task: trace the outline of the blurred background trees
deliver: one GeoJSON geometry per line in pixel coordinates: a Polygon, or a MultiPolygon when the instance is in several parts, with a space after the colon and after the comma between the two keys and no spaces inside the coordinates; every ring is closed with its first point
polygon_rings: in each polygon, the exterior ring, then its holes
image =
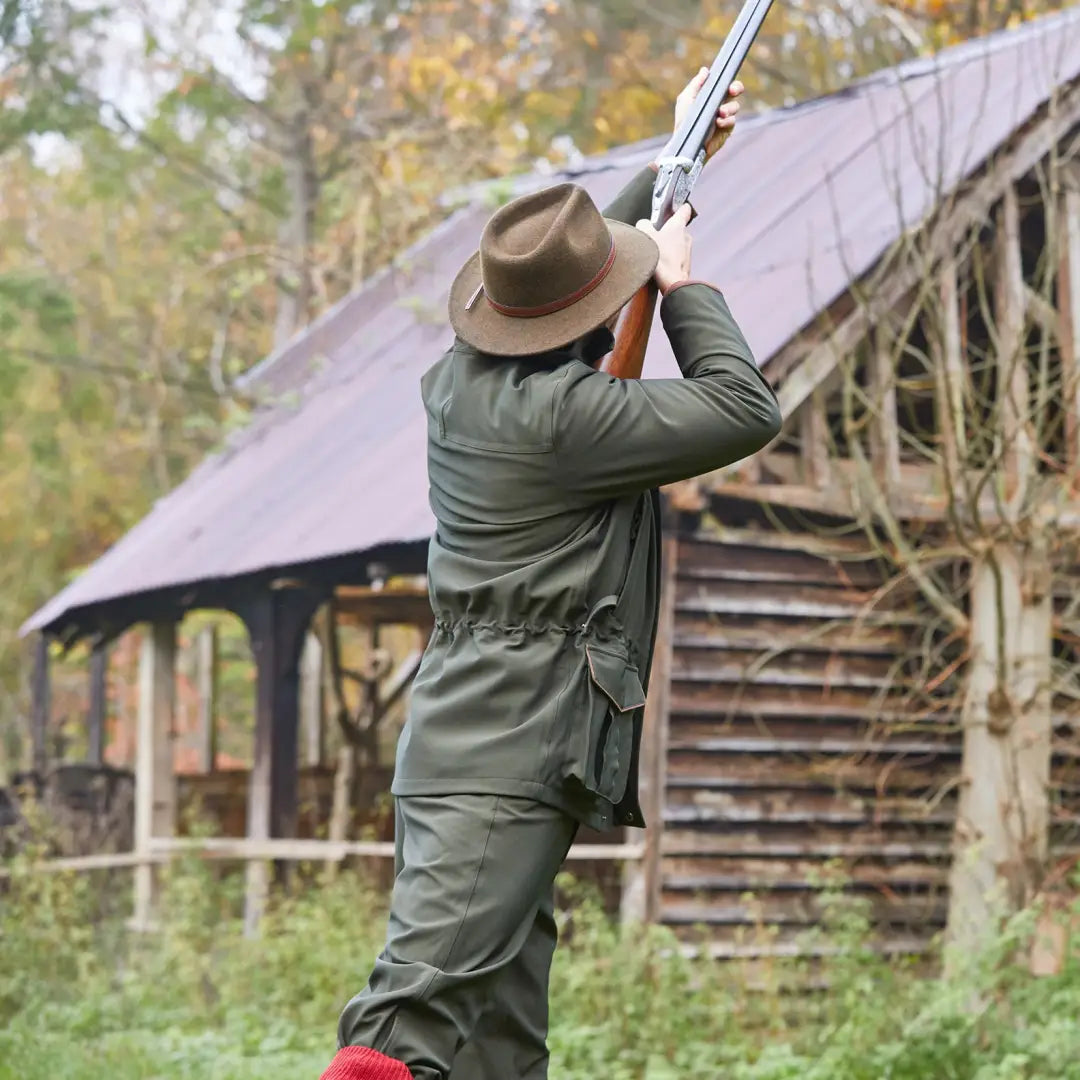
{"type": "MultiPolygon", "coordinates": [[[[583,156],[667,131],[674,97],[690,75],[715,54],[740,5],[736,0],[45,0],[0,0],[0,569],[0,773],[15,765],[26,706],[20,620],[135,521],[245,416],[251,404],[235,386],[239,376],[444,216],[454,187],[539,166],[557,168],[583,156]]],[[[1057,6],[1016,0],[786,0],[776,5],[744,74],[751,110],[829,93],[866,73],[1057,6]]]]}

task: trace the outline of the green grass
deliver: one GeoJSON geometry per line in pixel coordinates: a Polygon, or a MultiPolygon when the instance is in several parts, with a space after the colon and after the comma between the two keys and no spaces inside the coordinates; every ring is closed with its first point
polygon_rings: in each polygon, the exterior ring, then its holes
{"type": "MultiPolygon", "coordinates": [[[[159,933],[131,935],[123,927],[130,877],[34,875],[19,860],[0,899],[0,1080],[315,1080],[332,1055],[337,1014],[345,1000],[361,987],[382,939],[383,903],[352,873],[327,883],[312,869],[303,886],[276,900],[259,941],[245,940],[239,920],[240,876],[222,879],[201,863],[179,863],[165,877],[159,933]]],[[[842,947],[839,955],[814,972],[830,979],[830,994],[798,999],[782,992],[806,972],[801,963],[755,970],[752,991],[743,968],[683,959],[664,930],[613,926],[583,890],[568,884],[572,900],[552,979],[552,1080],[1045,1080],[1080,1080],[1080,942],[1075,940],[1061,975],[1032,979],[1022,964],[1037,913],[1028,911],[1006,923],[996,943],[955,978],[924,981],[864,949],[868,927],[858,905],[826,892],[828,916],[821,932],[842,947]]]]}

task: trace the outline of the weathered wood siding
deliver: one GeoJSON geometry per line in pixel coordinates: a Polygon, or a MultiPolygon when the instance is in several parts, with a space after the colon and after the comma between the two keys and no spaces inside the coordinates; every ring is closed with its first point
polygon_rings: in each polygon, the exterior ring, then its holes
{"type": "MultiPolygon", "coordinates": [[[[830,861],[837,860],[850,879],[847,889],[866,898],[884,948],[895,953],[922,952],[943,925],[961,743],[953,700],[962,668],[928,690],[924,663],[927,621],[909,589],[883,589],[888,570],[862,539],[833,539],[764,528],[682,536],[679,540],[659,888],[659,918],[691,942],[705,938],[716,956],[790,955],[821,918],[819,885],[830,861]]],[[[1053,834],[1057,853],[1076,849],[1075,737],[1070,745],[1062,729],[1055,764],[1057,811],[1053,834]]]]}

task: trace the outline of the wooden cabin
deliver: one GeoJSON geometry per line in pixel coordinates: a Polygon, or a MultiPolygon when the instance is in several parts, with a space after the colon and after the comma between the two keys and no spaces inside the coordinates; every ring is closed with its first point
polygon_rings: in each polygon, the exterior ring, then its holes
{"type": "MultiPolygon", "coordinates": [[[[946,924],[960,938],[987,924],[998,898],[1015,905],[1054,885],[1080,844],[1080,12],[1066,12],[875,75],[836,95],[749,118],[697,188],[695,274],[720,285],[779,396],[787,423],[777,443],[747,464],[666,492],[665,595],[647,719],[643,786],[650,829],[583,854],[623,865],[620,901],[625,915],[663,922],[718,956],[794,954],[821,917],[820,884],[834,874],[867,902],[884,950],[921,954],[946,924]]],[[[339,627],[350,621],[367,635],[371,658],[359,677],[366,703],[351,720],[356,743],[405,691],[416,655],[388,664],[377,654],[389,626],[410,626],[421,641],[431,618],[421,584],[430,517],[418,377],[448,343],[444,299],[454,271],[473,251],[488,212],[480,199],[457,207],[441,228],[248,375],[246,387],[267,402],[253,422],[25,626],[64,643],[90,638],[102,649],[135,626],[146,627],[137,769],[136,851],[164,851],[177,825],[171,722],[177,622],[193,609],[226,608],[244,619],[257,665],[253,765],[246,779],[246,837],[267,858],[298,832],[300,717],[319,668],[302,677],[304,642],[320,626],[325,669],[339,627]]],[[[658,151],[654,141],[590,160],[572,176],[603,203],[658,151]]],[[[47,664],[39,665],[35,747],[44,768],[47,664]]],[[[667,342],[654,332],[646,375],[676,374],[667,342]]],[[[363,757],[371,770],[389,765],[372,743],[363,757]]],[[[150,869],[142,869],[141,905],[150,903],[150,869]]],[[[320,761],[324,804],[335,777],[320,761]]],[[[518,191],[551,180],[526,176],[518,191]]],[[[307,710],[324,721],[339,708],[307,710]]]]}

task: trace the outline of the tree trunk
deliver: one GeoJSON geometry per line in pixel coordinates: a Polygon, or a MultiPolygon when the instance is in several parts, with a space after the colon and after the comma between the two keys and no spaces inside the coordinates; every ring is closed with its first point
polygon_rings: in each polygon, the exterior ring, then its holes
{"type": "Polygon", "coordinates": [[[305,115],[301,112],[294,121],[290,138],[293,151],[283,162],[288,200],[287,213],[279,228],[279,242],[282,266],[277,279],[277,310],[274,345],[275,349],[283,348],[297,331],[307,324],[312,292],[309,260],[314,231],[315,214],[319,191],[319,184],[313,158],[313,149],[305,115]]]}
{"type": "Polygon", "coordinates": [[[1026,547],[998,544],[974,565],[971,593],[971,660],[963,718],[963,768],[951,874],[948,938],[965,952],[986,940],[999,916],[1028,902],[1039,886],[1046,859],[1048,842],[1048,794],[1051,748],[1050,662],[1052,645],[1050,575],[1046,548],[1037,542],[1026,547]]]}

